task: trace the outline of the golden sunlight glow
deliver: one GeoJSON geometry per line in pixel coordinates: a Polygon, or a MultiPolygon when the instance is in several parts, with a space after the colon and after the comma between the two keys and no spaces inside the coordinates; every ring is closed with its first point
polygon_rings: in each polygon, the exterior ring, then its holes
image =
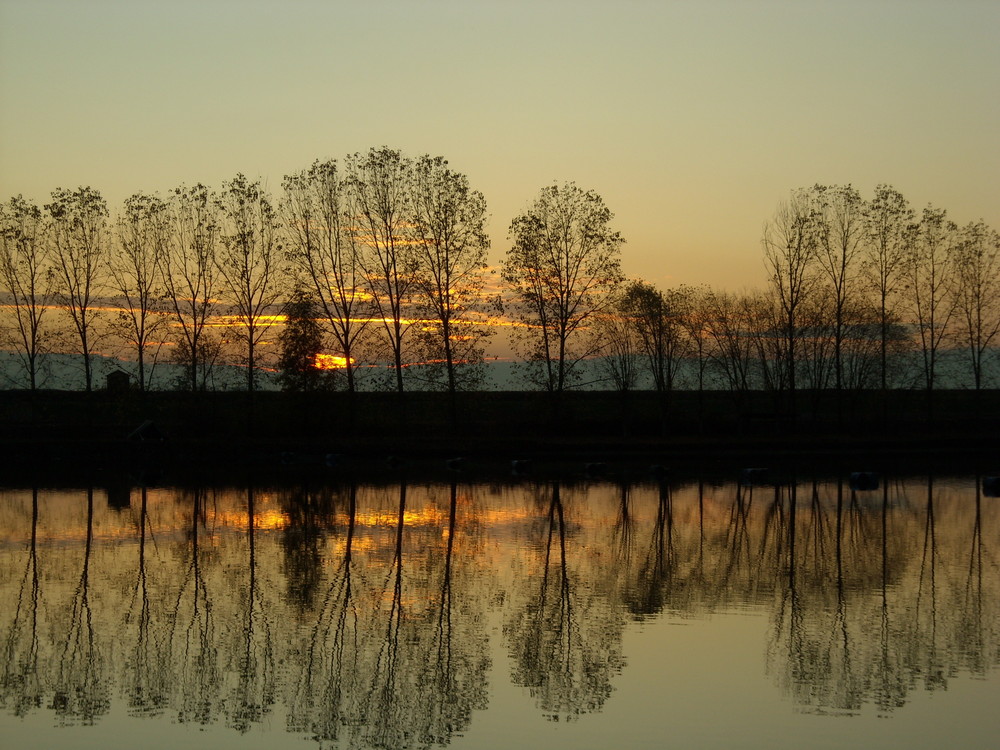
{"type": "MultiPolygon", "coordinates": [[[[348,358],[339,355],[325,354],[316,354],[313,358],[313,363],[315,368],[321,370],[334,370],[347,368],[348,362],[348,358]]],[[[354,364],[355,360],[351,358],[349,363],[354,364]]]]}
{"type": "MultiPolygon", "coordinates": [[[[205,327],[213,328],[232,327],[247,327],[249,322],[246,317],[237,315],[221,315],[215,319],[205,323],[205,327]]],[[[281,314],[279,315],[257,315],[253,316],[254,324],[260,327],[267,327],[273,325],[287,322],[287,315],[281,314]]]]}

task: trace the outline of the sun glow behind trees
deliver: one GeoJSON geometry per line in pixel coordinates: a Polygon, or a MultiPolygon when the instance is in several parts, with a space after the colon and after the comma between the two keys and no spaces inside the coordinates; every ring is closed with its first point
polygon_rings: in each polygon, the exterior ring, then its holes
{"type": "Polygon", "coordinates": [[[961,382],[977,388],[996,385],[1000,328],[1000,238],[984,221],[954,224],[943,209],[928,206],[918,217],[898,191],[880,184],[869,201],[850,185],[795,189],[766,224],[762,244],[771,287],[738,294],[682,285],[666,290],[639,280],[625,286],[618,264],[622,236],[610,226],[612,214],[597,194],[569,183],[547,186],[510,226],[511,246],[502,267],[486,265],[485,199],[441,157],[412,159],[385,147],[314,165],[285,179],[280,200],[239,174],[217,193],[202,185],[176,188],[165,200],[137,192],[113,218],[94,189],[57,190],[44,210],[17,196],[2,205],[0,305],[1,346],[17,355],[21,376],[6,372],[8,382],[44,388],[46,354],[76,354],[87,386],[96,355],[134,364],[137,386],[148,387],[156,366],[170,363],[184,371],[176,384],[193,390],[220,386],[213,374],[224,364],[250,389],[277,372],[292,290],[299,286],[312,297],[319,338],[309,352],[311,367],[334,375],[325,388],[479,388],[487,359],[507,359],[506,342],[534,377],[500,382],[501,387],[538,386],[556,392],[573,387],[768,390],[794,397],[796,389],[934,387],[961,382]]]}

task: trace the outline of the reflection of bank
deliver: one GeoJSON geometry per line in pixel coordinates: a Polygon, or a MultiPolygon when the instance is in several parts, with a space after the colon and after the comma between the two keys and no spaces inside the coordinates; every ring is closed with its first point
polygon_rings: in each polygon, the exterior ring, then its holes
{"type": "Polygon", "coordinates": [[[884,714],[902,706],[916,685],[926,690],[945,689],[950,678],[962,672],[980,675],[996,664],[998,590],[984,591],[982,574],[982,525],[980,501],[970,504],[952,488],[939,490],[930,476],[924,485],[897,483],[880,487],[881,502],[862,502],[857,491],[846,491],[842,482],[820,489],[814,481],[807,502],[795,503],[795,488],[790,491],[788,575],[778,594],[768,653],[769,668],[799,706],[817,711],[857,713],[868,703],[884,714]],[[941,513],[949,520],[942,528],[941,513]]]}
{"type": "Polygon", "coordinates": [[[289,729],[329,742],[404,746],[441,743],[472,726],[474,713],[487,705],[491,608],[501,615],[515,682],[527,689],[544,715],[563,718],[601,709],[612,696],[624,660],[620,641],[629,619],[700,618],[737,608],[772,612],[767,664],[775,680],[803,708],[827,711],[892,710],[918,688],[936,689],[955,672],[981,674],[994,666],[1000,642],[995,537],[1000,508],[980,501],[971,486],[948,481],[884,482],[878,491],[852,491],[846,483],[810,481],[751,487],[663,481],[650,484],[428,485],[403,483],[244,490],[133,490],[129,502],[101,503],[101,491],[0,493],[0,582],[2,653],[0,698],[6,710],[23,713],[59,710],[61,722],[99,721],[121,695],[133,716],[166,716],[181,722],[221,722],[242,731],[284,714],[289,729]]]}

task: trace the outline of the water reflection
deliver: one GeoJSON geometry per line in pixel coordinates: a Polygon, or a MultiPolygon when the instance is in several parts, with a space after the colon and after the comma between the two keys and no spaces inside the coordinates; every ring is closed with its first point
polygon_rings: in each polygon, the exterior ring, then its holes
{"type": "Polygon", "coordinates": [[[498,681],[497,640],[512,683],[523,688],[541,715],[559,721],[602,710],[628,672],[622,642],[631,622],[669,617],[693,620],[738,609],[768,614],[765,667],[783,694],[801,711],[891,714],[917,690],[941,690],[958,675],[984,676],[1000,662],[1000,597],[996,537],[1000,505],[983,501],[979,479],[892,479],[875,484],[798,477],[776,484],[646,483],[414,484],[168,489],[134,488],[123,501],[121,492],[8,490],[0,494],[0,631],[4,639],[0,701],[9,715],[49,712],[58,724],[99,723],[119,701],[130,715],[200,725],[219,723],[244,733],[279,716],[289,730],[328,745],[395,748],[441,746],[471,729],[476,711],[487,710],[491,679],[498,681]]]}

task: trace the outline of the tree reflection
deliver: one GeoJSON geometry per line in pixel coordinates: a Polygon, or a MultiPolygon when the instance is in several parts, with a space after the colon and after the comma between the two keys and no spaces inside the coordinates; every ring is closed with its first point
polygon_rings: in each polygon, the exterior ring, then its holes
{"type": "Polygon", "coordinates": [[[359,673],[358,664],[360,641],[358,630],[358,614],[352,600],[352,564],[357,506],[357,486],[353,483],[350,487],[343,553],[338,565],[334,570],[321,603],[312,629],[289,712],[288,725],[291,730],[308,732],[320,741],[338,741],[342,727],[353,725],[357,711],[353,704],[354,691],[359,673]]]}
{"type": "Polygon", "coordinates": [[[899,657],[893,642],[894,630],[891,622],[889,593],[890,585],[889,518],[889,484],[883,481],[880,520],[880,532],[879,625],[879,651],[875,669],[876,675],[874,681],[874,700],[880,711],[886,712],[904,706],[907,689],[907,679],[899,657]]]}
{"type": "Polygon", "coordinates": [[[923,543],[916,603],[910,639],[909,665],[915,676],[922,676],[926,690],[946,688],[946,676],[939,656],[937,582],[938,553],[934,507],[934,484],[932,475],[928,475],[923,543]]]}
{"type": "Polygon", "coordinates": [[[16,716],[44,709],[62,724],[91,723],[107,714],[117,694],[129,715],[228,726],[244,733],[277,714],[322,745],[393,748],[442,746],[471,726],[476,710],[487,707],[491,616],[500,616],[514,681],[525,688],[545,717],[559,721],[604,708],[623,663],[620,638],[628,618],[696,618],[734,609],[770,612],[767,669],[797,707],[825,713],[890,712],[905,704],[914,689],[939,690],[957,673],[986,674],[1000,660],[1000,590],[994,570],[997,506],[982,502],[980,485],[932,479],[884,481],[877,490],[850,488],[841,480],[792,480],[772,486],[668,482],[564,485],[353,484],[277,493],[256,489],[137,490],[125,512],[94,502],[94,492],[8,491],[0,495],[0,616],[0,703],[16,716]]]}
{"type": "MultiPolygon", "coordinates": [[[[890,496],[891,484],[883,484],[881,498],[870,505],[855,490],[847,497],[842,482],[824,485],[834,496],[822,497],[822,489],[813,484],[805,517],[789,522],[789,574],[775,615],[768,658],[782,685],[799,704],[818,711],[857,713],[869,702],[882,714],[901,707],[915,684],[929,691],[946,688],[948,678],[961,668],[974,673],[978,665],[996,662],[997,652],[975,638],[977,607],[970,594],[976,590],[976,548],[980,541],[979,521],[973,518],[971,551],[967,537],[955,536],[962,525],[950,522],[947,559],[943,550],[939,522],[939,493],[932,477],[925,482],[923,503],[909,506],[915,492],[898,484],[896,500],[890,496]],[[959,560],[969,554],[970,565],[961,572],[959,560]],[[796,549],[796,538],[802,536],[807,540],[796,549]],[[815,554],[820,545],[827,549],[824,555],[815,554]]],[[[966,510],[951,498],[946,507],[952,516],[966,510]]]]}
{"type": "Polygon", "coordinates": [[[288,598],[304,613],[316,608],[316,599],[323,576],[323,548],[327,532],[326,523],[332,512],[329,495],[327,491],[298,488],[286,496],[282,505],[288,523],[282,532],[281,540],[285,558],[285,573],[288,598]]]}
{"type": "Polygon", "coordinates": [[[58,661],[57,673],[51,707],[61,721],[69,723],[77,721],[90,725],[110,708],[110,693],[108,681],[103,672],[104,662],[94,625],[90,597],[90,566],[93,541],[94,504],[93,489],[87,488],[87,513],[85,542],[81,573],[69,607],[69,613],[65,639],[58,661]]]}
{"type": "Polygon", "coordinates": [[[131,599],[125,614],[123,626],[123,642],[135,642],[125,666],[124,688],[127,696],[130,713],[137,715],[147,715],[159,713],[168,703],[170,666],[154,635],[154,616],[151,610],[146,554],[147,530],[149,526],[147,488],[143,485],[140,490],[141,496],[138,524],[138,555],[136,577],[131,599]]]}
{"type": "Polygon", "coordinates": [[[624,666],[620,651],[620,626],[610,608],[604,608],[592,590],[578,591],[567,558],[567,526],[559,483],[553,483],[541,532],[541,555],[537,570],[526,583],[528,596],[505,630],[514,664],[513,682],[526,687],[549,718],[557,720],[600,709],[612,691],[611,678],[624,666]]]}
{"type": "Polygon", "coordinates": [[[641,563],[634,583],[627,588],[624,595],[626,605],[633,616],[640,619],[658,614],[662,611],[667,594],[672,589],[671,580],[674,570],[673,510],[671,493],[669,485],[664,479],[658,483],[658,499],[655,519],[646,553],[641,563]]]}
{"type": "MultiPolygon", "coordinates": [[[[362,701],[362,708],[365,718],[366,740],[377,747],[398,748],[408,747],[412,740],[411,716],[405,711],[420,687],[404,678],[401,682],[399,672],[401,633],[404,624],[403,579],[403,552],[404,522],[406,507],[406,483],[400,483],[398,510],[395,531],[395,539],[390,566],[380,589],[377,602],[372,611],[376,623],[384,617],[382,627],[383,637],[376,650],[373,662],[367,665],[370,676],[367,689],[362,701]],[[389,600],[388,612],[383,615],[384,604],[388,596],[389,600]]],[[[403,639],[403,646],[413,642],[403,639]]]]}
{"type": "Polygon", "coordinates": [[[458,534],[458,487],[454,479],[450,484],[447,541],[428,660],[417,683],[428,689],[431,699],[422,739],[424,743],[447,744],[454,733],[463,731],[470,725],[473,711],[485,709],[487,704],[486,675],[489,667],[488,644],[480,624],[481,614],[469,608],[469,591],[456,590],[456,538],[458,534]]]}
{"type": "Polygon", "coordinates": [[[41,705],[43,691],[39,674],[39,622],[40,592],[37,547],[38,521],[38,487],[33,487],[31,491],[31,524],[27,558],[20,582],[14,610],[14,616],[5,641],[3,670],[0,679],[0,698],[4,707],[10,709],[16,716],[23,716],[41,705]]]}
{"type": "Polygon", "coordinates": [[[213,604],[203,569],[200,530],[204,524],[205,503],[204,490],[196,489],[190,495],[191,514],[186,550],[189,558],[170,618],[169,653],[168,658],[173,665],[174,685],[179,692],[175,704],[178,721],[208,724],[213,720],[217,710],[216,701],[221,689],[222,677],[219,662],[219,644],[215,627],[213,604]]]}
{"type": "Polygon", "coordinates": [[[263,600],[258,578],[258,568],[256,556],[256,524],[254,490],[249,486],[246,491],[248,556],[247,567],[248,582],[244,602],[243,647],[237,668],[238,680],[230,695],[227,712],[230,726],[242,732],[248,731],[253,724],[261,721],[269,711],[275,700],[275,662],[271,623],[269,616],[270,609],[263,600]]]}

